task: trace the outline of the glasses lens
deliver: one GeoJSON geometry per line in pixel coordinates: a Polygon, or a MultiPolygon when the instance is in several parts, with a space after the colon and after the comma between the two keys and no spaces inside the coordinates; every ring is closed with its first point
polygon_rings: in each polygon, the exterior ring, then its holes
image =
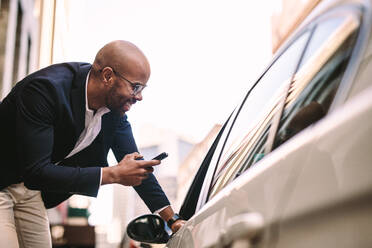
{"type": "Polygon", "coordinates": [[[133,90],[133,94],[135,94],[135,95],[140,93],[144,88],[144,86],[140,84],[136,84],[135,86],[134,84],[133,90]]]}
{"type": "Polygon", "coordinates": [[[125,77],[114,70],[113,71],[113,72],[123,79],[128,83],[130,84],[133,90],[133,95],[136,95],[140,93],[145,87],[146,86],[139,83],[134,83],[127,79],[125,77]]]}

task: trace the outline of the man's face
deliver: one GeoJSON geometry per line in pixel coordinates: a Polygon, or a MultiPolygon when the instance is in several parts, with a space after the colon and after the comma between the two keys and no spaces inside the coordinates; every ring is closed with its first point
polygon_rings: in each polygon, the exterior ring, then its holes
{"type": "Polygon", "coordinates": [[[121,114],[119,115],[124,115],[126,112],[130,110],[131,106],[137,102],[142,100],[142,96],[141,93],[137,94],[138,95],[133,95],[133,90],[130,84],[124,80],[119,77],[114,77],[113,79],[114,81],[112,86],[109,90],[106,99],[106,106],[112,111],[118,112],[121,114]]]}

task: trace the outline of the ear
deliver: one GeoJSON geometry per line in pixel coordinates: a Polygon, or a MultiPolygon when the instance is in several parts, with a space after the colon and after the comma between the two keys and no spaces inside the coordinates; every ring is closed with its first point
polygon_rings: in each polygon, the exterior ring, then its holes
{"type": "Polygon", "coordinates": [[[108,85],[112,83],[113,81],[113,71],[111,67],[104,67],[102,70],[102,77],[104,78],[102,78],[105,85],[108,85]]]}

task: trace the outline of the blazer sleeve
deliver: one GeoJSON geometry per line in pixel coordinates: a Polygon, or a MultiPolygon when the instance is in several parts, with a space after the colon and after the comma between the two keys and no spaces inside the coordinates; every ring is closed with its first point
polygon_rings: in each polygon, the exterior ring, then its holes
{"type": "Polygon", "coordinates": [[[100,176],[100,167],[82,168],[78,168],[56,165],[51,162],[51,156],[53,151],[54,131],[54,124],[58,116],[58,112],[60,107],[57,102],[58,96],[55,88],[46,82],[40,81],[28,83],[21,91],[16,99],[16,124],[18,161],[25,186],[31,189],[48,192],[69,193],[74,193],[91,196],[96,196],[98,191],[100,176]]]}
{"type": "MultiPolygon", "coordinates": [[[[170,205],[170,203],[158,182],[153,173],[150,173],[148,178],[142,181],[142,183],[138,186],[134,186],[134,188],[151,212],[154,212],[166,206],[170,205]]],[[[130,124],[127,120],[127,115],[120,119],[120,122],[116,132],[114,135],[114,140],[112,148],[117,161],[121,161],[125,155],[130,153],[137,152],[138,150],[135,142],[130,124]]]]}

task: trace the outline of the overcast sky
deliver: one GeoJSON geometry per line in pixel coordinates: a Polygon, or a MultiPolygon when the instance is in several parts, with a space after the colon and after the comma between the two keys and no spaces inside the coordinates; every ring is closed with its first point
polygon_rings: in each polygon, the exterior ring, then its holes
{"type": "Polygon", "coordinates": [[[105,44],[113,40],[122,39],[135,43],[147,56],[151,64],[152,74],[144,94],[144,100],[133,106],[128,115],[136,136],[140,126],[150,124],[158,127],[171,129],[182,135],[190,137],[196,141],[200,141],[216,123],[222,123],[248,88],[259,75],[271,58],[271,38],[270,15],[275,8],[269,0],[258,1],[236,0],[190,0],[186,1],[174,0],[80,0],[69,2],[70,23],[68,27],[69,32],[63,35],[65,45],[63,56],[57,56],[54,62],[69,61],[83,61],[92,62],[97,51],[105,44]]]}

